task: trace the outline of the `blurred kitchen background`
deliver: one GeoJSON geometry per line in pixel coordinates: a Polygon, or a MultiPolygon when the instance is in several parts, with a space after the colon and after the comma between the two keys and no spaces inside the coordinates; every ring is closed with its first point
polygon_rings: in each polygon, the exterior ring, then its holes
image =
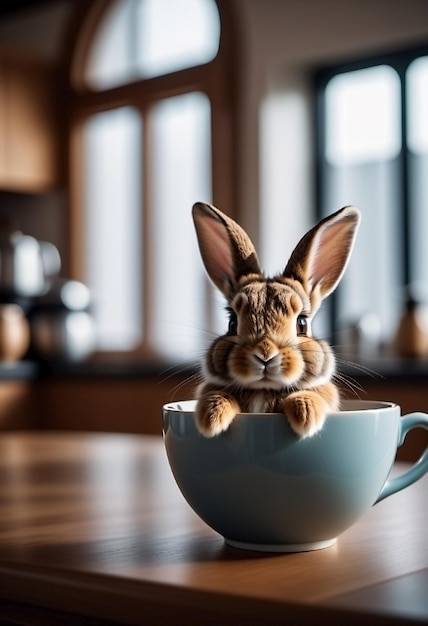
{"type": "MultiPolygon", "coordinates": [[[[213,334],[225,328],[223,303],[208,283],[199,256],[190,213],[194,201],[210,201],[239,221],[253,238],[267,272],[281,271],[295,243],[315,221],[345,205],[356,204],[364,216],[355,251],[342,285],[318,315],[316,330],[336,347],[344,395],[399,402],[405,411],[428,410],[428,116],[428,2],[422,0],[88,0],[17,0],[0,4],[0,428],[54,428],[159,433],[161,404],[193,395],[198,362],[213,334]]],[[[415,433],[402,454],[411,459],[427,439],[425,433],[415,433]]]]}

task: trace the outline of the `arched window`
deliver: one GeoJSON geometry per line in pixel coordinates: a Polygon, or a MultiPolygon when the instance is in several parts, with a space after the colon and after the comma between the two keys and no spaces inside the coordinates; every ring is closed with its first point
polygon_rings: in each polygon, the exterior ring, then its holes
{"type": "Polygon", "coordinates": [[[171,359],[192,360],[198,357],[218,324],[217,306],[213,307],[214,296],[200,261],[191,216],[191,204],[200,200],[216,203],[233,214],[234,188],[232,149],[234,128],[232,90],[232,57],[227,35],[227,2],[210,0],[103,0],[93,3],[81,26],[70,72],[72,97],[70,170],[71,210],[71,274],[89,285],[93,295],[93,308],[98,330],[99,351],[133,354],[143,357],[158,355],[171,359]]]}
{"type": "Polygon", "coordinates": [[[85,69],[85,75],[88,83],[93,89],[101,90],[129,82],[139,78],[146,78],[165,74],[212,61],[218,52],[220,37],[220,22],[217,6],[213,0],[131,0],[121,0],[114,3],[104,18],[103,24],[99,29],[90,51],[85,69]]]}

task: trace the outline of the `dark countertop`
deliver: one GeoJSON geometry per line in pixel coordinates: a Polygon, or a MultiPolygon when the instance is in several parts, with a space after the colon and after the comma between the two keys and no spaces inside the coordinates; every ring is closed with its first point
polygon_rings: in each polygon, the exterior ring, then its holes
{"type": "Polygon", "coordinates": [[[413,381],[417,380],[426,382],[428,379],[428,359],[418,359],[402,358],[390,355],[386,355],[368,359],[356,356],[348,360],[342,362],[340,358],[337,359],[337,371],[346,376],[359,381],[363,381],[372,380],[373,382],[386,380],[391,381],[413,381]]]}
{"type": "MultiPolygon", "coordinates": [[[[42,378],[137,378],[160,377],[164,379],[171,377],[185,378],[198,372],[198,363],[173,363],[166,361],[110,361],[90,360],[78,363],[62,362],[41,363],[34,360],[24,360],[16,363],[6,363],[0,364],[0,381],[25,380],[34,380],[42,378]]],[[[426,382],[428,378],[428,359],[404,359],[391,356],[383,356],[369,359],[362,359],[356,357],[343,361],[338,357],[337,373],[349,379],[361,382],[370,380],[374,382],[391,381],[414,381],[426,382]]]]}
{"type": "Polygon", "coordinates": [[[34,361],[26,360],[15,362],[8,362],[0,363],[0,382],[3,381],[31,380],[39,378],[41,375],[41,368],[39,364],[34,361]]]}
{"type": "Polygon", "coordinates": [[[58,361],[47,363],[34,360],[23,360],[15,363],[0,363],[0,381],[23,380],[33,380],[49,378],[137,378],[160,377],[165,378],[178,376],[184,378],[197,372],[198,366],[194,363],[172,363],[165,361],[103,361],[63,362],[58,361]]]}

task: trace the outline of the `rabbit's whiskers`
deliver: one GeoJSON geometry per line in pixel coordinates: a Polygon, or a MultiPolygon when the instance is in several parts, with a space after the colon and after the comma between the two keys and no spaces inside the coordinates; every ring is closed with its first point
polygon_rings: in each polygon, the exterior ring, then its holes
{"type": "Polygon", "coordinates": [[[171,391],[174,396],[185,387],[189,385],[193,385],[196,393],[197,386],[202,383],[203,379],[201,375],[197,373],[189,376],[183,380],[173,387],[171,391]]]}
{"type": "Polygon", "coordinates": [[[348,366],[348,367],[368,376],[375,379],[382,379],[386,377],[375,370],[371,369],[366,366],[359,363],[354,362],[336,357],[336,362],[341,365],[348,366]]]}
{"type": "Polygon", "coordinates": [[[336,372],[333,376],[333,380],[340,386],[344,387],[353,394],[360,400],[360,393],[366,393],[363,387],[356,381],[342,374],[336,372]]]}

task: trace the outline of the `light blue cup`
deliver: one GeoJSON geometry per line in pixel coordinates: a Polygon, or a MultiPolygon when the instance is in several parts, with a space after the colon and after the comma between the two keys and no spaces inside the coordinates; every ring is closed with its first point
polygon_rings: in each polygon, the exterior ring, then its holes
{"type": "Polygon", "coordinates": [[[197,431],[194,420],[194,400],[165,405],[163,409],[164,442],[172,471],[179,488],[192,509],[213,529],[223,536],[228,543],[236,547],[258,550],[290,552],[312,550],[330,546],[374,504],[409,486],[428,471],[428,448],[418,461],[400,476],[388,478],[398,449],[409,430],[418,427],[428,429],[428,414],[415,413],[401,417],[400,406],[385,402],[345,402],[342,411],[328,416],[321,432],[310,438],[298,439],[282,414],[239,414],[227,432],[208,440],[197,431]]]}

